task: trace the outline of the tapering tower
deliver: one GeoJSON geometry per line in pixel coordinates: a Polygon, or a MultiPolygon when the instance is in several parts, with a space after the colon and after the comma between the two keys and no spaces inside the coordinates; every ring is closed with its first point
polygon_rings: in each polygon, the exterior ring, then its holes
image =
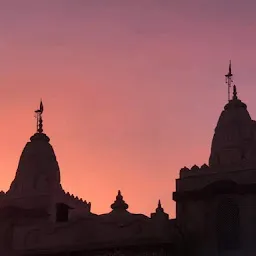
{"type": "Polygon", "coordinates": [[[38,196],[50,196],[55,194],[62,190],[60,182],[60,172],[57,160],[53,149],[49,142],[51,142],[49,138],[43,131],[43,120],[42,116],[43,112],[43,104],[41,100],[39,109],[35,111],[37,128],[36,132],[30,139],[30,140],[26,145],[21,155],[19,162],[17,171],[14,179],[7,194],[9,198],[24,199],[31,198],[35,198],[35,202],[38,196]]]}
{"type": "Polygon", "coordinates": [[[213,138],[212,143],[211,150],[211,154],[209,160],[209,166],[227,166],[244,163],[250,161],[251,163],[255,162],[256,150],[256,122],[252,120],[248,111],[246,104],[241,101],[238,97],[237,89],[236,85],[232,85],[233,80],[232,79],[233,75],[231,71],[231,62],[229,66],[229,71],[226,77],[226,81],[228,85],[228,91],[231,86],[233,87],[233,94],[231,99],[229,95],[229,100],[221,114],[218,121],[213,138]]]}
{"type": "Polygon", "coordinates": [[[220,115],[214,134],[212,141],[211,152],[209,160],[209,166],[205,164],[200,167],[194,165],[191,169],[185,168],[181,169],[179,178],[176,181],[176,190],[173,194],[173,198],[176,202],[176,216],[177,222],[184,235],[184,240],[186,244],[190,249],[195,251],[195,255],[199,256],[207,255],[211,256],[222,255],[254,255],[255,249],[256,220],[255,222],[256,207],[256,122],[252,120],[245,104],[238,97],[237,87],[232,84],[231,62],[229,66],[229,71],[226,77],[228,86],[233,89],[233,93],[232,97],[228,97],[228,101],[220,115]]]}

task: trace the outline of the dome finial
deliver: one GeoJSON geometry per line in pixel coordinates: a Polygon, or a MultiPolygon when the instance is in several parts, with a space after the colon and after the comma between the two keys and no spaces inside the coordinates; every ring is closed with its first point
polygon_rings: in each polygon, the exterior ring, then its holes
{"type": "Polygon", "coordinates": [[[169,219],[169,215],[166,213],[165,213],[163,208],[161,204],[161,202],[159,199],[158,204],[158,205],[156,209],[155,213],[153,213],[151,214],[151,218],[158,219],[159,219],[160,216],[160,219],[163,218],[167,220],[169,219]]]}
{"type": "Polygon", "coordinates": [[[235,100],[239,99],[237,97],[237,92],[236,85],[233,85],[233,98],[231,99],[235,100]]]}
{"type": "Polygon", "coordinates": [[[159,199],[158,203],[158,207],[156,208],[156,212],[163,212],[164,211],[161,204],[161,202],[159,199]]]}
{"type": "Polygon", "coordinates": [[[40,106],[38,110],[35,111],[37,120],[37,133],[43,133],[43,125],[42,114],[44,109],[43,104],[41,99],[40,104],[40,106]]]}

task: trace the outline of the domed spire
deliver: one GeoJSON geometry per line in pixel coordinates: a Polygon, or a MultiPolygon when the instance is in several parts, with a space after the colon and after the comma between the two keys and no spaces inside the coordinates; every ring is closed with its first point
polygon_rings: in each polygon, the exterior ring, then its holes
{"type": "Polygon", "coordinates": [[[158,207],[156,208],[156,212],[164,212],[164,208],[163,210],[160,199],[158,202],[158,207]]]}
{"type": "Polygon", "coordinates": [[[153,213],[151,214],[151,218],[157,218],[161,217],[159,218],[169,219],[169,215],[166,213],[165,213],[163,208],[161,204],[161,202],[159,199],[158,204],[158,205],[156,209],[155,213],[153,213]]]}
{"type": "Polygon", "coordinates": [[[123,199],[123,195],[122,197],[121,192],[122,191],[118,190],[118,196],[117,194],[115,202],[111,205],[111,207],[114,211],[115,210],[122,210],[124,211],[128,209],[128,203],[127,205],[123,199]]]}
{"type": "Polygon", "coordinates": [[[12,183],[8,192],[10,196],[23,198],[28,196],[31,197],[41,195],[52,195],[57,191],[61,191],[60,176],[60,172],[57,160],[54,151],[52,147],[49,143],[50,139],[47,135],[43,133],[42,117],[43,109],[43,105],[41,100],[39,109],[35,111],[37,120],[37,130],[35,134],[30,138],[30,142],[27,143],[21,155],[18,167],[15,178],[12,183]]]}
{"type": "MultiPolygon", "coordinates": [[[[236,85],[233,85],[233,94],[232,98],[225,106],[219,118],[215,131],[212,142],[211,153],[209,160],[209,166],[228,165],[240,162],[245,159],[245,155],[250,151],[256,146],[253,136],[255,132],[253,122],[248,112],[246,104],[239,99],[237,95],[237,89],[236,85]]],[[[228,85],[230,86],[232,81],[231,62],[230,65],[229,72],[226,76],[228,85]]]]}

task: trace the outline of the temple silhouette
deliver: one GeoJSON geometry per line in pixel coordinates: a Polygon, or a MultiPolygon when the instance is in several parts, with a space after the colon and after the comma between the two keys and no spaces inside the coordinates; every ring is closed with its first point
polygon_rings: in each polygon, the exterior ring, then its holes
{"type": "Polygon", "coordinates": [[[50,138],[43,132],[43,102],[35,112],[37,120],[37,130],[25,147],[21,155],[15,177],[8,191],[0,193],[0,256],[25,255],[122,255],[163,255],[180,256],[255,255],[256,219],[256,121],[252,120],[247,110],[247,106],[238,97],[236,86],[232,84],[231,62],[229,72],[226,76],[229,93],[233,89],[217,123],[212,141],[211,152],[208,165],[204,164],[200,167],[195,165],[189,170],[186,166],[180,170],[179,177],[176,181],[176,190],[173,194],[173,199],[176,203],[176,218],[171,220],[159,201],[154,212],[149,217],[143,214],[136,214],[129,212],[129,208],[120,190],[111,206],[111,211],[105,214],[96,214],[91,212],[91,203],[72,195],[63,189],[60,180],[60,172],[54,151],[50,143],[50,138]]]}

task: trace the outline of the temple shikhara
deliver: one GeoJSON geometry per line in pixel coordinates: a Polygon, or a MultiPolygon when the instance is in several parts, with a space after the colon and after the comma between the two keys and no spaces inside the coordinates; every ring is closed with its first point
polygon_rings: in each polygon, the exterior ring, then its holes
{"type": "Polygon", "coordinates": [[[117,195],[110,204],[110,212],[105,214],[96,214],[91,211],[91,203],[77,197],[64,190],[60,181],[61,174],[55,153],[50,143],[50,138],[43,132],[43,105],[41,101],[40,108],[36,111],[37,123],[37,131],[25,146],[19,161],[17,171],[8,191],[0,193],[0,256],[51,255],[139,255],[201,256],[234,255],[255,256],[256,247],[256,121],[252,120],[248,112],[246,104],[241,101],[236,87],[232,82],[231,63],[229,72],[226,76],[230,96],[219,118],[214,132],[208,164],[203,164],[199,167],[195,165],[190,169],[185,167],[180,170],[179,177],[176,181],[176,190],[173,194],[173,199],[176,203],[176,218],[170,218],[159,201],[150,217],[143,214],[135,214],[130,212],[128,203],[121,191],[117,191],[117,195]]]}

